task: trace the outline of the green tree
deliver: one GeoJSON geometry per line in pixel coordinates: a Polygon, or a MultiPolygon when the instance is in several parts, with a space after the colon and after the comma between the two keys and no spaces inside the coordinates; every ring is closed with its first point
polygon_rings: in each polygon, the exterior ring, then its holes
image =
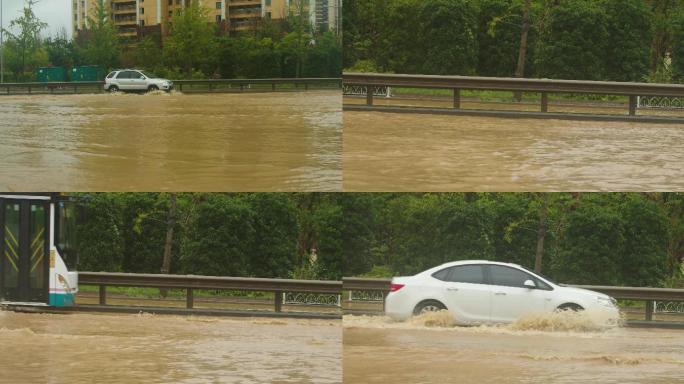
{"type": "Polygon", "coordinates": [[[138,43],[135,51],[136,59],[136,63],[140,66],[149,70],[157,70],[162,64],[162,49],[153,37],[148,36],[138,43]]]}
{"type": "Polygon", "coordinates": [[[84,32],[84,38],[82,48],[82,55],[85,62],[91,65],[98,65],[106,72],[118,65],[121,54],[121,50],[117,33],[116,28],[112,23],[104,0],[99,0],[95,6],[94,17],[88,16],[88,29],[84,32]]]}
{"type": "Polygon", "coordinates": [[[568,0],[559,3],[551,8],[549,18],[540,37],[540,46],[537,57],[538,67],[541,76],[558,79],[570,79],[599,80],[605,78],[604,55],[608,48],[607,44],[608,40],[607,17],[600,3],[593,0],[568,0]]]}
{"type": "Polygon", "coordinates": [[[607,17],[607,34],[606,49],[604,53],[605,79],[615,81],[642,81],[649,73],[649,65],[650,43],[653,37],[653,16],[650,9],[643,0],[603,0],[602,6],[607,17]]]}
{"type": "MultiPolygon", "coordinates": [[[[514,74],[518,57],[520,34],[521,9],[518,3],[511,0],[480,0],[480,6],[478,36],[479,55],[477,74],[484,76],[494,76],[509,77],[514,74]]],[[[531,57],[529,49],[526,56],[531,57]]],[[[527,69],[527,73],[531,72],[527,69]]]]}
{"type": "Polygon", "coordinates": [[[47,38],[44,44],[48,57],[49,61],[52,66],[59,66],[67,68],[72,67],[75,63],[79,62],[73,41],[68,38],[65,30],[63,29],[56,36],[47,38]]]}
{"type": "Polygon", "coordinates": [[[13,29],[15,28],[19,30],[18,34],[13,33],[9,30],[3,30],[8,36],[8,40],[5,48],[5,54],[9,69],[14,73],[16,78],[20,80],[26,80],[26,72],[30,72],[34,70],[38,67],[47,64],[48,57],[46,51],[43,49],[40,37],[40,32],[47,27],[47,23],[43,22],[34,14],[33,9],[34,1],[28,1],[26,6],[23,8],[21,16],[10,21],[9,27],[13,29]]]}
{"type": "Polygon", "coordinates": [[[164,56],[168,65],[181,67],[186,76],[191,77],[194,70],[201,70],[206,76],[213,73],[215,64],[214,55],[209,53],[216,52],[217,47],[216,30],[215,26],[207,22],[208,10],[197,0],[192,0],[189,5],[172,17],[169,27],[169,34],[164,41],[164,56]]]}

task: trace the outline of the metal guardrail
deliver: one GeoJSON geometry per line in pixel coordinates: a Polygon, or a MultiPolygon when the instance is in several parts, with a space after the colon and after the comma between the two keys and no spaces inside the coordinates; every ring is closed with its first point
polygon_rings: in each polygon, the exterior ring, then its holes
{"type": "MultiPolygon", "coordinates": [[[[172,80],[176,89],[180,91],[186,90],[192,92],[220,92],[224,91],[243,92],[254,86],[259,86],[263,89],[274,91],[283,90],[282,85],[290,85],[297,89],[307,90],[318,87],[322,88],[341,87],[341,78],[273,78],[269,79],[213,79],[191,80],[172,80]]],[[[67,94],[88,92],[89,93],[104,93],[104,82],[100,81],[94,82],[52,82],[0,83],[0,94],[67,94]]]]}
{"type": "MultiPolygon", "coordinates": [[[[617,299],[633,300],[646,302],[645,313],[645,320],[652,321],[656,301],[684,301],[684,289],[655,288],[645,287],[628,287],[606,286],[584,285],[562,285],[564,286],[581,288],[603,293],[617,299]]],[[[391,279],[364,278],[346,277],[343,280],[343,285],[342,289],[345,291],[377,291],[382,292],[383,299],[389,291],[389,286],[391,279]]]]}
{"type": "Polygon", "coordinates": [[[291,85],[297,88],[302,88],[307,91],[310,87],[319,86],[326,86],[334,85],[339,89],[342,85],[341,78],[276,78],[272,79],[218,79],[196,80],[174,80],[173,82],[175,87],[182,93],[184,85],[187,92],[188,86],[192,86],[195,92],[194,86],[205,86],[209,92],[219,91],[226,87],[239,89],[240,91],[244,91],[253,85],[266,86],[270,85],[270,91],[277,91],[279,85],[291,85]],[[222,85],[224,88],[220,88],[222,85]]]}
{"type": "Polygon", "coordinates": [[[93,272],[78,272],[79,285],[90,285],[99,286],[99,305],[107,305],[107,286],[138,287],[148,287],[166,289],[186,289],[186,308],[191,310],[194,306],[194,296],[193,291],[197,289],[206,290],[231,290],[269,292],[275,293],[274,308],[276,312],[282,312],[283,298],[283,292],[297,292],[327,294],[340,294],[342,289],[342,281],[305,280],[260,278],[226,277],[183,275],[145,274],[93,272]]]}
{"type": "MultiPolygon", "coordinates": [[[[538,79],[458,76],[415,75],[399,74],[357,73],[345,72],[342,79],[344,87],[351,86],[361,86],[366,87],[366,110],[373,105],[375,89],[381,87],[425,88],[434,89],[449,89],[453,91],[453,106],[452,111],[461,111],[461,90],[492,90],[518,92],[532,92],[541,94],[540,112],[502,111],[495,111],[502,115],[529,117],[542,117],[555,118],[559,115],[571,116],[575,115],[584,117],[591,116],[621,116],[615,115],[556,113],[548,113],[548,93],[572,93],[629,96],[628,113],[630,117],[636,117],[639,96],[684,97],[684,85],[676,84],[663,84],[593,81],[538,79]]],[[[361,106],[345,105],[345,109],[354,109],[361,106]]],[[[675,120],[684,121],[680,118],[667,117],[668,122],[675,120]]],[[[666,119],[663,117],[648,116],[651,120],[666,119]]],[[[446,108],[437,108],[430,111],[450,110],[446,108]]],[[[393,108],[391,107],[377,107],[378,110],[393,108]]],[[[424,108],[411,108],[414,112],[421,109],[428,110],[424,108]]],[[[478,110],[479,114],[487,111],[478,110]]],[[[408,107],[393,107],[395,109],[408,107]]]]}
{"type": "Polygon", "coordinates": [[[104,82],[96,81],[92,82],[47,82],[5,83],[0,83],[0,94],[46,94],[79,93],[83,90],[87,90],[91,93],[99,93],[104,92],[103,88],[104,82]]]}

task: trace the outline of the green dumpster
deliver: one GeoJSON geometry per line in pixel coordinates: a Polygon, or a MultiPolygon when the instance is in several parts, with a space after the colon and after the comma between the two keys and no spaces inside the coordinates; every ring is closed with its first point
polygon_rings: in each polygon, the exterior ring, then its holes
{"type": "Polygon", "coordinates": [[[104,74],[102,68],[98,66],[79,66],[72,68],[71,79],[76,82],[83,81],[102,81],[104,78],[104,74]]]}
{"type": "Polygon", "coordinates": [[[42,67],[37,70],[36,78],[38,82],[63,82],[67,81],[66,70],[64,67],[42,67]]]}

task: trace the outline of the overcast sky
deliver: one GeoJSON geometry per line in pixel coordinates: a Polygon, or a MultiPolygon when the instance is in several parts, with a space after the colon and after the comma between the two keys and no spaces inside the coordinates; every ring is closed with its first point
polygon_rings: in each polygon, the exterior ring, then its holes
{"type": "MultiPolygon", "coordinates": [[[[37,17],[48,24],[48,28],[41,33],[45,37],[52,35],[56,35],[62,28],[66,29],[68,36],[71,36],[71,0],[38,0],[38,2],[34,7],[34,12],[37,17]]],[[[11,20],[21,16],[21,12],[26,0],[1,0],[3,7],[2,21],[5,29],[13,30],[8,26],[11,20]]]]}

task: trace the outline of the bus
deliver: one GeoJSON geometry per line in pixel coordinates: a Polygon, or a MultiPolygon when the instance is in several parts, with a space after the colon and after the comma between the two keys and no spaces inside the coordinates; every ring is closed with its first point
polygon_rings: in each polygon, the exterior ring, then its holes
{"type": "Polygon", "coordinates": [[[73,305],[78,288],[78,275],[76,268],[78,261],[77,253],[73,251],[74,246],[73,228],[78,210],[76,202],[71,200],[69,196],[57,193],[0,193],[0,223],[2,227],[0,234],[0,254],[2,258],[0,265],[0,304],[62,307],[73,305]]]}

